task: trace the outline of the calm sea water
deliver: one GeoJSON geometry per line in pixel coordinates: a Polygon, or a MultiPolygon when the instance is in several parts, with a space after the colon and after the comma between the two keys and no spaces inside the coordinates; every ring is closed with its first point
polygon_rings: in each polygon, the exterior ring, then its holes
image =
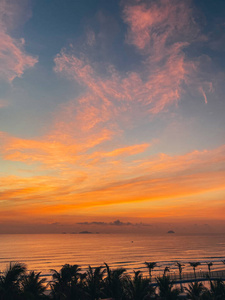
{"type": "Polygon", "coordinates": [[[121,266],[125,267],[129,273],[136,269],[142,270],[144,274],[147,274],[147,270],[144,265],[145,261],[157,261],[159,266],[154,271],[155,276],[161,274],[166,265],[171,268],[171,272],[177,272],[177,268],[174,264],[175,261],[180,261],[187,264],[184,271],[190,271],[188,264],[189,261],[199,261],[203,263],[199,268],[206,271],[207,267],[204,263],[211,260],[213,264],[212,270],[224,269],[225,265],[220,261],[225,259],[225,235],[189,235],[181,236],[174,234],[168,234],[159,236],[151,235],[113,234],[33,234],[11,234],[9,235],[0,235],[0,271],[4,270],[10,262],[14,261],[26,264],[29,270],[33,270],[40,271],[44,274],[49,274],[51,269],[59,269],[65,263],[81,265],[84,270],[89,265],[94,267],[101,265],[106,262],[113,268],[121,266]]]}

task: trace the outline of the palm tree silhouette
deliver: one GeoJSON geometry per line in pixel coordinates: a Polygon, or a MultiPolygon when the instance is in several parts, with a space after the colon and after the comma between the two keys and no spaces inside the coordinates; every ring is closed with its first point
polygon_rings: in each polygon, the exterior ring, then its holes
{"type": "Polygon", "coordinates": [[[189,262],[190,266],[193,267],[194,272],[194,276],[196,280],[196,270],[195,272],[196,268],[197,267],[202,264],[199,262],[189,262]]]}
{"type": "MultiPolygon", "coordinates": [[[[184,265],[178,262],[176,262],[176,264],[179,270],[179,278],[181,282],[182,279],[182,272],[184,265]]],[[[183,288],[182,283],[180,283],[181,290],[183,293],[183,288]]]]}
{"type": "Polygon", "coordinates": [[[89,299],[94,300],[95,300],[99,299],[103,292],[103,278],[105,271],[102,266],[96,267],[97,268],[92,268],[90,265],[86,274],[86,291],[89,299]]]}
{"type": "Polygon", "coordinates": [[[157,281],[158,286],[159,290],[159,296],[161,300],[174,300],[178,299],[179,291],[179,289],[175,288],[173,288],[173,282],[171,281],[169,276],[162,276],[164,277],[159,277],[156,279],[157,281]]]}
{"type": "Polygon", "coordinates": [[[21,286],[22,286],[23,298],[24,300],[37,299],[43,299],[47,297],[43,294],[46,290],[46,285],[44,285],[46,281],[46,278],[42,278],[41,280],[40,276],[41,272],[37,273],[36,273],[33,271],[31,271],[28,275],[24,275],[22,279],[21,286]]]}
{"type": "Polygon", "coordinates": [[[1,300],[14,300],[18,299],[19,295],[21,294],[20,285],[22,278],[26,271],[26,267],[24,264],[16,263],[10,263],[9,268],[2,274],[4,275],[0,275],[0,294],[1,300]]]}
{"type": "Polygon", "coordinates": [[[186,289],[188,299],[197,300],[197,299],[201,299],[201,297],[204,291],[206,291],[206,290],[202,283],[194,282],[195,283],[190,283],[188,287],[186,288],[185,286],[185,291],[186,289]]]}
{"type": "Polygon", "coordinates": [[[170,269],[167,265],[164,269],[163,275],[165,278],[166,274],[166,273],[170,272],[170,269]]]}
{"type": "Polygon", "coordinates": [[[134,276],[133,278],[128,280],[127,293],[127,297],[128,299],[137,300],[143,300],[152,298],[155,294],[155,288],[149,285],[150,281],[149,279],[145,278],[144,279],[140,271],[134,271],[134,276]]]}
{"type": "Polygon", "coordinates": [[[60,270],[59,272],[55,270],[51,270],[52,274],[53,280],[50,284],[51,288],[51,292],[53,299],[61,300],[66,299],[70,299],[70,297],[74,299],[78,299],[78,297],[80,290],[79,282],[78,282],[81,276],[81,272],[80,274],[81,268],[77,265],[75,265],[65,264],[60,270]]]}
{"type": "Polygon", "coordinates": [[[126,270],[125,268],[119,268],[112,270],[111,270],[109,266],[105,263],[107,272],[107,275],[104,282],[105,284],[104,292],[107,297],[110,297],[116,300],[118,300],[123,299],[123,298],[127,292],[126,290],[128,285],[129,277],[129,276],[125,274],[126,270]]]}
{"type": "Polygon", "coordinates": [[[213,264],[212,262],[207,262],[208,269],[209,273],[209,277],[211,277],[211,268],[213,264]]]}
{"type": "MultiPolygon", "coordinates": [[[[112,270],[105,264],[106,268],[100,267],[95,268],[89,267],[86,273],[82,273],[79,265],[71,265],[67,264],[63,265],[60,271],[52,270],[53,279],[51,283],[51,296],[45,295],[46,287],[45,283],[46,279],[41,277],[41,273],[32,271],[27,275],[25,265],[17,263],[15,264],[10,264],[8,269],[4,272],[0,274],[0,300],[42,300],[46,299],[57,300],[97,300],[104,298],[110,297],[114,300],[148,300],[152,299],[169,300],[176,300],[179,294],[179,290],[175,288],[169,276],[165,276],[169,270],[169,267],[165,267],[163,276],[156,278],[159,291],[158,296],[155,292],[155,288],[152,287],[150,278],[143,278],[141,271],[134,271],[133,277],[127,275],[124,268],[119,268],[112,270]],[[104,277],[106,270],[108,274],[104,277]]],[[[205,288],[201,283],[196,282],[192,283],[185,289],[187,293],[187,299],[202,300],[207,300],[211,299],[218,300],[225,300],[225,283],[221,280],[212,281],[209,276],[210,290],[205,288]]],[[[201,262],[189,262],[194,270],[195,277],[196,279],[195,269],[201,262]]],[[[179,269],[180,279],[182,279],[182,264],[178,262],[176,264],[179,269]]],[[[207,262],[209,274],[211,271],[212,262],[207,262]]]]}
{"type": "Polygon", "coordinates": [[[152,270],[157,266],[157,262],[145,262],[144,264],[146,265],[149,271],[149,272],[150,282],[152,278],[152,270]]]}
{"type": "Polygon", "coordinates": [[[225,299],[225,283],[220,279],[215,281],[214,282],[210,281],[210,291],[211,299],[225,299]]]}

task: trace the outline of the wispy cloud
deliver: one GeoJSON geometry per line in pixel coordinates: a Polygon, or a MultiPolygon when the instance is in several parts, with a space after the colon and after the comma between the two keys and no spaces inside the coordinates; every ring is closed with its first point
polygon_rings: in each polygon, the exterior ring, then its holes
{"type": "Polygon", "coordinates": [[[199,89],[203,96],[205,104],[209,103],[208,102],[206,94],[202,87],[199,88],[199,89]]]}
{"type": "Polygon", "coordinates": [[[17,23],[20,17],[16,16],[24,11],[20,9],[25,1],[21,2],[19,7],[15,1],[10,1],[10,2],[3,0],[0,5],[0,41],[1,39],[0,48],[0,77],[5,80],[13,81],[17,77],[21,77],[26,69],[33,67],[38,61],[38,59],[26,53],[24,48],[25,44],[25,40],[23,38],[19,39],[14,38],[9,35],[10,29],[14,26],[14,22],[17,23]]]}
{"type": "Polygon", "coordinates": [[[109,65],[105,70],[104,74],[99,73],[94,66],[97,62],[91,63],[83,52],[80,57],[71,50],[64,49],[55,57],[55,71],[64,74],[70,78],[75,80],[85,87],[87,92],[90,93],[102,101],[104,109],[116,114],[126,111],[130,112],[138,107],[142,110],[142,114],[157,114],[178,103],[184,92],[183,86],[190,83],[190,78],[196,76],[196,72],[197,64],[185,55],[184,49],[188,47],[192,43],[202,38],[198,26],[193,17],[193,12],[189,1],[186,2],[162,0],[157,2],[139,2],[134,5],[126,4],[123,8],[123,15],[124,21],[128,26],[128,30],[126,38],[126,42],[135,46],[142,56],[139,68],[133,71],[130,71],[125,74],[118,71],[115,66],[109,65]]]}
{"type": "Polygon", "coordinates": [[[137,3],[129,5],[125,4],[123,12],[125,21],[129,26],[127,38],[127,42],[136,46],[140,50],[144,50],[149,53],[153,54],[156,58],[160,59],[162,55],[169,54],[173,46],[177,44],[177,42],[184,42],[191,41],[197,37],[199,33],[199,29],[197,24],[194,19],[193,12],[190,1],[181,2],[176,0],[168,1],[170,0],[161,0],[156,2],[140,1],[137,3]]]}
{"type": "MultiPolygon", "coordinates": [[[[185,155],[172,157],[164,154],[155,157],[147,157],[136,163],[132,162],[120,161],[116,164],[112,164],[113,160],[106,162],[94,165],[86,160],[79,159],[76,164],[72,164],[66,169],[60,171],[63,176],[58,175],[33,177],[25,179],[16,177],[2,178],[1,195],[0,200],[8,200],[3,203],[2,212],[5,216],[14,210],[23,215],[37,216],[41,214],[44,218],[50,216],[54,216],[71,214],[80,215],[98,214],[98,212],[107,211],[112,215],[116,215],[123,205],[128,211],[133,209],[132,203],[138,205],[139,209],[144,215],[146,208],[150,206],[155,212],[155,206],[160,205],[160,201],[164,201],[164,206],[170,210],[171,203],[171,199],[176,199],[177,213],[174,209],[174,217],[184,204],[183,197],[187,198],[186,202],[191,201],[192,197],[205,198],[207,193],[223,191],[225,187],[224,184],[224,167],[225,161],[224,146],[210,151],[197,151],[189,153],[185,155]],[[10,206],[14,202],[14,208],[10,206]]],[[[208,207],[207,202],[202,201],[202,212],[208,207]]],[[[185,215],[189,215],[188,209],[185,215]]],[[[213,218],[218,218],[215,214],[213,218]]],[[[160,210],[156,209],[158,214],[160,210]]]]}
{"type": "MultiPolygon", "coordinates": [[[[114,115],[121,115],[121,113],[135,109],[137,106],[142,107],[142,113],[146,115],[146,112],[153,113],[158,113],[162,111],[168,106],[175,104],[180,99],[181,85],[185,78],[187,72],[183,54],[181,53],[177,54],[175,50],[163,67],[153,70],[148,63],[141,73],[133,72],[128,73],[126,77],[119,74],[114,67],[108,68],[108,74],[106,77],[96,73],[90,64],[78,58],[72,54],[68,54],[63,52],[55,58],[56,68],[56,72],[61,72],[74,79],[86,87],[88,92],[89,92],[102,101],[102,107],[106,112],[110,111],[114,115]],[[144,73],[148,75],[142,80],[144,73]]],[[[91,98],[90,103],[93,101],[91,98]]]]}

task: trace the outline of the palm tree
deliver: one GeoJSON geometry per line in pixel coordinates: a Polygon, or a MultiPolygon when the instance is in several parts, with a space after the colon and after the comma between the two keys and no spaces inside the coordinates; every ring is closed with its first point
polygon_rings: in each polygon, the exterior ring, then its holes
{"type": "Polygon", "coordinates": [[[21,282],[22,288],[23,298],[24,300],[27,299],[27,300],[36,299],[34,300],[43,299],[47,297],[43,294],[46,290],[46,285],[44,285],[46,281],[46,278],[40,278],[40,272],[38,273],[33,272],[35,271],[31,271],[28,275],[24,275],[21,282]]]}
{"type": "MultiPolygon", "coordinates": [[[[179,270],[179,276],[180,282],[182,279],[182,272],[184,265],[180,264],[182,263],[176,262],[176,264],[179,270]]],[[[180,283],[181,291],[182,292],[183,292],[183,288],[182,283],[180,283]]]]}
{"type": "Polygon", "coordinates": [[[221,280],[217,280],[214,282],[210,281],[210,287],[211,287],[210,291],[211,297],[212,299],[216,299],[220,300],[225,299],[225,283],[220,279],[221,280]]]}
{"type": "Polygon", "coordinates": [[[143,278],[141,271],[134,271],[134,276],[133,278],[128,280],[127,293],[127,299],[138,300],[144,300],[151,299],[151,298],[155,293],[155,287],[154,289],[151,285],[150,287],[150,280],[146,278],[143,278]]]}
{"type": "Polygon", "coordinates": [[[53,280],[50,285],[51,287],[51,292],[53,299],[61,300],[73,298],[74,299],[78,299],[78,296],[80,292],[80,284],[81,272],[80,274],[81,268],[77,265],[73,265],[65,264],[63,266],[59,272],[55,270],[51,270],[53,273],[52,278],[53,276],[53,280]]]}
{"type": "Polygon", "coordinates": [[[195,283],[190,283],[187,289],[185,286],[185,289],[187,293],[187,298],[192,300],[196,300],[200,299],[200,298],[203,294],[203,293],[205,290],[205,288],[202,283],[194,282],[195,283]]]}
{"type": "Polygon", "coordinates": [[[170,269],[167,265],[164,269],[163,275],[165,278],[166,274],[166,273],[170,272],[170,269]]]}
{"type": "Polygon", "coordinates": [[[87,298],[92,300],[96,300],[99,299],[103,292],[103,278],[105,271],[102,266],[94,268],[93,269],[90,265],[86,274],[86,286],[87,298]]]}
{"type": "Polygon", "coordinates": [[[104,281],[104,295],[107,297],[117,300],[123,299],[127,293],[127,288],[129,284],[128,282],[130,278],[129,277],[129,276],[125,274],[126,270],[127,269],[122,268],[118,268],[113,270],[111,270],[109,266],[105,263],[107,272],[107,275],[104,281]]]}
{"type": "Polygon", "coordinates": [[[209,273],[209,277],[211,277],[211,266],[214,264],[211,262],[207,262],[208,269],[209,273]]]}
{"type": "Polygon", "coordinates": [[[161,300],[174,300],[178,299],[178,296],[180,292],[179,289],[175,288],[173,288],[173,282],[171,281],[169,276],[162,276],[164,277],[159,277],[156,279],[157,281],[158,286],[159,290],[159,296],[161,300]]]}
{"type": "Polygon", "coordinates": [[[149,271],[149,272],[150,282],[152,278],[152,270],[157,266],[157,262],[145,262],[145,264],[147,267],[149,271]]]}
{"type": "Polygon", "coordinates": [[[176,262],[176,264],[179,270],[179,275],[180,281],[182,278],[182,274],[183,268],[185,265],[178,262],[176,262]]]}
{"type": "Polygon", "coordinates": [[[197,267],[202,264],[199,262],[189,262],[190,266],[193,267],[194,272],[194,276],[196,280],[196,270],[195,272],[196,268],[197,267]]]}
{"type": "Polygon", "coordinates": [[[0,277],[0,299],[3,300],[13,300],[18,299],[19,296],[21,292],[20,287],[20,283],[22,279],[23,274],[25,274],[26,270],[26,266],[23,264],[17,263],[13,263],[15,264],[10,263],[9,267],[0,277]]]}

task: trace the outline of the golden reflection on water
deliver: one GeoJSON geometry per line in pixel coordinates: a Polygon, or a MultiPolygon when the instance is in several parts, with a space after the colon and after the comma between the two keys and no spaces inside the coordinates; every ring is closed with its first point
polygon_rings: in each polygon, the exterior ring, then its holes
{"type": "MultiPolygon", "coordinates": [[[[65,263],[81,265],[84,270],[88,265],[95,266],[103,265],[105,261],[113,268],[121,266],[125,267],[130,273],[135,269],[140,269],[147,275],[147,270],[144,265],[144,261],[157,261],[159,266],[154,271],[155,275],[159,275],[166,266],[170,266],[170,270],[172,274],[177,273],[177,269],[174,262],[179,260],[187,264],[183,272],[193,270],[188,266],[188,262],[196,260],[201,262],[212,261],[213,265],[212,269],[219,269],[224,267],[221,262],[225,254],[225,235],[188,235],[184,236],[164,234],[159,236],[153,235],[111,234],[26,234],[12,234],[10,235],[0,235],[0,270],[4,270],[10,261],[25,262],[29,270],[35,270],[40,271],[45,274],[49,273],[49,269],[58,269],[65,263]]],[[[207,269],[206,264],[201,264],[201,270],[207,269]]]]}

